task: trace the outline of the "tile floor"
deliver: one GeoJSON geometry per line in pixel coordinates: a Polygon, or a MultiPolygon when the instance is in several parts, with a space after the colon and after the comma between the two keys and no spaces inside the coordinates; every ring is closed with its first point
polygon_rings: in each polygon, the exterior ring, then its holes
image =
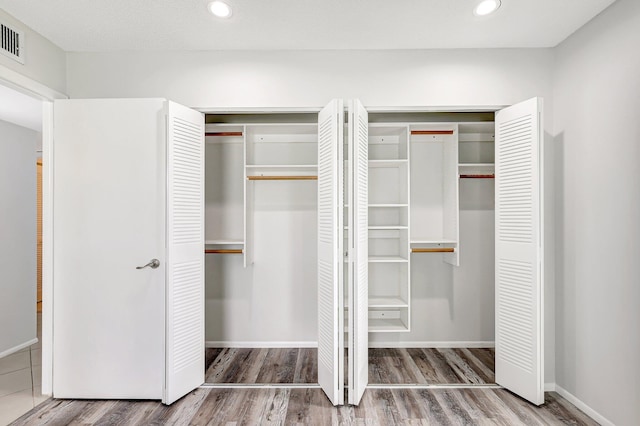
{"type": "Polygon", "coordinates": [[[41,371],[42,367],[41,332],[41,315],[38,313],[38,336],[39,342],[16,353],[0,359],[0,425],[6,425],[49,398],[41,395],[41,371]]]}

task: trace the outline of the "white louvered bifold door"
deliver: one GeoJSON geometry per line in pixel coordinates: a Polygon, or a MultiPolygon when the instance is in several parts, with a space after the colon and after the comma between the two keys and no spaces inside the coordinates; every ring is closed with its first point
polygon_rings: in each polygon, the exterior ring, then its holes
{"type": "Polygon", "coordinates": [[[333,100],[319,113],[318,120],[318,300],[318,382],[334,406],[342,405],[344,401],[344,337],[343,284],[343,158],[344,108],[342,100],[333,100]]]}
{"type": "Polygon", "coordinates": [[[165,386],[162,403],[170,404],[197,387],[204,382],[204,230],[203,207],[204,181],[204,120],[201,113],[168,101],[167,106],[168,135],[167,143],[167,244],[166,287],[166,343],[165,386]]]}
{"type": "Polygon", "coordinates": [[[349,135],[350,155],[353,173],[349,214],[353,216],[353,227],[349,250],[349,267],[353,269],[352,280],[349,284],[349,323],[348,333],[349,339],[348,358],[349,362],[348,397],[349,404],[358,405],[368,383],[368,113],[359,100],[354,100],[349,109],[349,135]]]}
{"type": "Polygon", "coordinates": [[[542,239],[543,233],[542,210],[542,99],[534,98],[496,112],[496,289],[496,353],[495,366],[497,383],[537,405],[544,403],[543,321],[543,298],[542,239]]]}

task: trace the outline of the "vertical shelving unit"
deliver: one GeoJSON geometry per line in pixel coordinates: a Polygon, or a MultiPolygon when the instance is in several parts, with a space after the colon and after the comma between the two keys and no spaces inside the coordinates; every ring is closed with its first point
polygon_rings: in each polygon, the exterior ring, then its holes
{"type": "Polygon", "coordinates": [[[410,330],[410,297],[409,206],[410,202],[409,165],[409,126],[399,124],[369,124],[369,193],[368,219],[369,242],[369,332],[405,332],[410,330]]]}
{"type": "Polygon", "coordinates": [[[245,250],[245,215],[243,177],[245,127],[241,125],[215,124],[207,124],[205,128],[205,201],[205,254],[243,254],[245,250]]]}
{"type": "Polygon", "coordinates": [[[454,123],[415,124],[410,126],[411,172],[411,250],[417,256],[441,253],[444,261],[455,266],[459,266],[459,217],[458,184],[458,125],[454,123]]]}
{"type": "Polygon", "coordinates": [[[494,149],[495,135],[495,126],[493,122],[485,122],[481,123],[459,123],[459,174],[461,179],[491,179],[495,177],[494,149]]]}
{"type": "Polygon", "coordinates": [[[296,195],[306,191],[298,186],[314,184],[317,179],[317,124],[299,124],[295,123],[281,124],[268,124],[246,124],[246,140],[244,173],[246,214],[247,264],[253,263],[255,254],[253,248],[253,243],[255,236],[255,218],[254,211],[257,200],[263,200],[274,206],[278,205],[283,206],[290,202],[295,202],[296,195]]]}

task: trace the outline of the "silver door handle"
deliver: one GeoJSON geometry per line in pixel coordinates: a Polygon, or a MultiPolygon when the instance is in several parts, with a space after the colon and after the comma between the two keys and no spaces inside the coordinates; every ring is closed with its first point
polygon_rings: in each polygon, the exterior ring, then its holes
{"type": "Polygon", "coordinates": [[[160,265],[160,261],[157,259],[152,259],[150,262],[143,266],[137,266],[136,269],[143,269],[147,267],[154,269],[158,268],[160,265]]]}

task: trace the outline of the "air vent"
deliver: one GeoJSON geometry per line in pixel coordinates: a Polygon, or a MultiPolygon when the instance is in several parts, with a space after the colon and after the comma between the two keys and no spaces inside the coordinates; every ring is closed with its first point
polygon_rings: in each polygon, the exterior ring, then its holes
{"type": "Polygon", "coordinates": [[[24,32],[10,28],[4,24],[0,23],[0,35],[1,39],[0,48],[1,53],[23,64],[24,64],[24,32]]]}

